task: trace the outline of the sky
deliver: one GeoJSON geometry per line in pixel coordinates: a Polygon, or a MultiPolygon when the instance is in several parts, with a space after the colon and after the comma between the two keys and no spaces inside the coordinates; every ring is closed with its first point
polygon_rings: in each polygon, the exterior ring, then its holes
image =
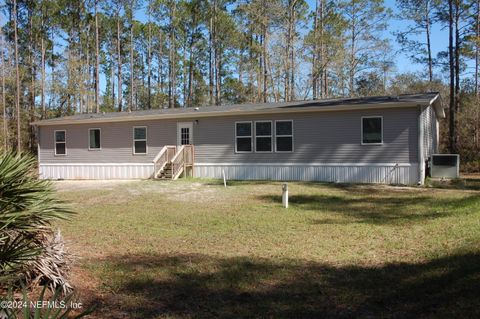
{"type": "MultiPolygon", "coordinates": [[[[384,37],[389,38],[393,49],[396,53],[394,59],[396,67],[394,73],[414,72],[413,73],[425,72],[425,66],[416,64],[411,61],[405,53],[400,52],[401,48],[397,42],[393,33],[396,31],[403,30],[407,27],[410,22],[401,19],[397,17],[398,11],[395,4],[395,0],[385,0],[385,5],[393,11],[395,18],[389,19],[387,30],[384,31],[384,37]]],[[[436,24],[432,30],[432,36],[431,34],[433,56],[435,57],[438,52],[446,50],[448,43],[448,35],[447,30],[443,30],[436,24]]],[[[137,11],[136,18],[141,21],[146,21],[147,19],[146,15],[141,11],[137,11]]],[[[315,0],[306,0],[311,9],[315,8],[315,0]]],[[[105,85],[105,77],[102,75],[100,80],[101,84],[101,88],[103,92],[105,85]]],[[[6,16],[1,16],[1,25],[6,21],[6,16]]],[[[298,31],[302,33],[302,29],[298,31]]],[[[471,63],[469,67],[473,67],[471,63]]],[[[438,74],[440,70],[436,70],[438,74]]]]}

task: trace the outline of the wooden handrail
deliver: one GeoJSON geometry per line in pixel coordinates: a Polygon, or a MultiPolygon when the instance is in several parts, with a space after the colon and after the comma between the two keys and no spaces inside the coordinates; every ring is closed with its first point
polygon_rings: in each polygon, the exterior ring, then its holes
{"type": "Polygon", "coordinates": [[[164,146],[153,160],[154,166],[154,176],[153,176],[155,179],[158,174],[165,166],[170,160],[169,156],[170,158],[169,150],[173,149],[174,150],[173,154],[175,154],[176,148],[176,146],[171,145],[168,145],[164,146]]]}
{"type": "Polygon", "coordinates": [[[172,179],[177,179],[178,177],[181,173],[184,168],[185,158],[185,145],[182,145],[177,151],[177,152],[171,161],[172,165],[172,179]]]}
{"type": "Polygon", "coordinates": [[[164,155],[164,154],[167,150],[167,146],[164,146],[156,156],[153,160],[153,163],[157,163],[162,155],[164,155]]]}
{"type": "Polygon", "coordinates": [[[154,166],[154,178],[156,178],[160,172],[161,172],[169,162],[171,165],[171,178],[176,179],[180,176],[182,172],[186,172],[187,166],[192,168],[192,173],[193,175],[194,155],[194,145],[183,145],[179,147],[172,145],[165,145],[160,151],[153,160],[154,166]]]}

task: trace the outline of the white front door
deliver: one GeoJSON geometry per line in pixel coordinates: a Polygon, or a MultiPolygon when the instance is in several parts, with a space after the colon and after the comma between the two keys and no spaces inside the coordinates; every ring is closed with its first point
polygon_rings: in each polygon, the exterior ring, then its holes
{"type": "Polygon", "coordinates": [[[188,145],[193,144],[193,123],[191,122],[179,122],[181,123],[177,123],[177,145],[188,145]]]}

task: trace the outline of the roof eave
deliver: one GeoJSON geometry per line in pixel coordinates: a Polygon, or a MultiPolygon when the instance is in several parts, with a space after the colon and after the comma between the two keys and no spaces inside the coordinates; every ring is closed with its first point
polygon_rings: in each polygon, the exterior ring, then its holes
{"type": "Polygon", "coordinates": [[[445,109],[449,107],[445,105],[444,104],[440,95],[441,94],[437,94],[430,102],[430,104],[433,108],[438,118],[446,118],[446,116],[445,109]]]}
{"type": "MultiPolygon", "coordinates": [[[[159,114],[140,116],[128,116],[116,118],[98,118],[76,119],[70,119],[50,121],[49,120],[32,122],[31,125],[38,126],[50,126],[74,124],[104,123],[142,121],[148,120],[167,119],[199,118],[228,116],[249,115],[278,114],[318,112],[344,111],[359,110],[381,109],[390,108],[400,108],[417,107],[428,103],[415,102],[405,102],[399,103],[393,102],[374,105],[369,104],[357,105],[353,106],[349,105],[343,105],[324,107],[307,107],[304,109],[295,108],[287,109],[270,109],[243,111],[223,111],[191,113],[169,114],[159,114]]],[[[437,99],[438,95],[429,102],[431,105],[437,99]]]]}

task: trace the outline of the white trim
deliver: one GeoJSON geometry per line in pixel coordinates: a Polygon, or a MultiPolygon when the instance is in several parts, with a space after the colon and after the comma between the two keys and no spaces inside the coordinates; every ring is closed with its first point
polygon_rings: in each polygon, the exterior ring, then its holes
{"type": "Polygon", "coordinates": [[[369,146],[370,145],[383,145],[384,143],[384,123],[383,116],[379,115],[373,115],[371,116],[362,116],[361,119],[361,145],[369,146]],[[363,120],[369,118],[380,118],[381,120],[381,142],[379,143],[365,143],[363,137],[363,120]]]}
{"type": "Polygon", "coordinates": [[[253,121],[236,121],[234,127],[234,134],[235,138],[234,142],[235,146],[235,153],[240,153],[238,154],[245,153],[251,153],[254,151],[253,132],[253,121]],[[251,151],[239,151],[237,150],[237,124],[241,124],[242,123],[249,123],[251,128],[250,132],[250,136],[242,136],[238,137],[239,138],[250,138],[251,140],[251,151]]]}
{"type": "Polygon", "coordinates": [[[254,152],[257,153],[272,153],[274,148],[273,144],[274,142],[274,130],[273,125],[274,125],[272,120],[258,120],[254,121],[254,131],[255,135],[254,152]],[[271,147],[270,151],[257,151],[257,137],[263,138],[267,138],[270,137],[271,143],[271,147]],[[270,123],[271,130],[270,131],[270,135],[262,135],[258,136],[257,134],[256,125],[258,123],[270,123]]]}
{"type": "Polygon", "coordinates": [[[417,165],[417,163],[258,163],[254,162],[250,163],[244,162],[246,163],[195,163],[195,166],[216,166],[214,165],[221,166],[253,166],[251,165],[260,166],[392,166],[409,167],[413,165],[417,165]]]}
{"type": "Polygon", "coordinates": [[[148,162],[144,163],[42,163],[38,165],[41,166],[142,166],[149,165],[153,166],[155,164],[148,162]]]}
{"type": "Polygon", "coordinates": [[[418,145],[419,175],[419,179],[418,184],[420,185],[424,185],[425,179],[425,163],[423,142],[424,138],[424,128],[423,117],[424,107],[421,106],[419,107],[420,111],[418,118],[418,145]]]}
{"type": "Polygon", "coordinates": [[[293,153],[294,151],[294,123],[293,119],[286,119],[284,120],[275,120],[275,125],[274,123],[275,129],[274,127],[275,138],[274,136],[275,144],[275,152],[278,153],[293,153]],[[292,150],[290,151],[278,151],[277,148],[277,137],[291,137],[292,139],[292,150]],[[278,122],[291,122],[292,124],[292,130],[291,135],[277,135],[276,128],[276,123],[278,122]]]}
{"type": "Polygon", "coordinates": [[[180,129],[183,128],[188,127],[190,130],[190,135],[189,137],[190,145],[192,145],[194,144],[193,127],[194,127],[193,122],[177,122],[177,146],[181,146],[181,134],[180,129]]]}
{"type": "Polygon", "coordinates": [[[88,131],[88,150],[91,151],[98,151],[102,150],[102,137],[101,128],[89,128],[88,131]],[[100,147],[98,148],[91,148],[90,145],[90,131],[92,131],[93,130],[99,130],[100,134],[100,147]]]}
{"type": "Polygon", "coordinates": [[[67,154],[67,145],[66,147],[67,136],[66,129],[61,129],[63,130],[54,130],[54,156],[66,156],[67,154]],[[65,154],[57,154],[57,143],[61,143],[65,144],[65,154]],[[64,132],[64,142],[57,142],[56,139],[56,133],[58,132],[64,132]]]}
{"type": "Polygon", "coordinates": [[[255,163],[247,163],[249,164],[227,165],[216,164],[210,165],[196,165],[195,173],[194,177],[215,178],[221,178],[225,175],[227,179],[248,180],[297,181],[317,181],[347,183],[370,183],[393,184],[416,184],[418,179],[418,166],[413,164],[409,165],[396,165],[393,163],[389,165],[372,165],[368,164],[362,165],[340,165],[336,164],[330,165],[314,165],[310,164],[304,165],[299,164],[291,165],[279,165],[272,163],[261,163],[264,165],[259,165],[255,163]]]}
{"type": "MultiPolygon", "coordinates": [[[[231,116],[250,115],[278,114],[297,113],[320,112],[331,112],[351,110],[364,110],[379,109],[402,108],[410,108],[417,107],[425,102],[415,101],[417,102],[408,102],[403,103],[389,102],[378,105],[364,104],[358,104],[354,106],[348,105],[322,106],[313,106],[303,109],[292,107],[291,109],[279,108],[275,108],[262,110],[246,111],[223,111],[190,113],[172,114],[161,114],[137,116],[128,116],[120,118],[100,118],[78,119],[73,120],[69,119],[46,122],[39,121],[31,123],[31,125],[46,126],[69,124],[101,123],[118,122],[125,122],[149,120],[162,119],[198,118],[231,116]]],[[[302,101],[302,103],[306,103],[310,101],[302,101]]]]}
{"type": "Polygon", "coordinates": [[[148,130],[147,126],[133,126],[132,133],[132,141],[133,141],[132,145],[132,149],[133,155],[147,155],[148,153],[148,130]],[[135,142],[137,141],[145,141],[146,145],[146,149],[145,153],[136,153],[135,150],[135,142]],[[135,129],[138,128],[145,128],[145,139],[135,139],[135,129]]]}
{"type": "MultiPolygon", "coordinates": [[[[195,166],[249,166],[253,165],[260,166],[393,166],[408,167],[419,164],[417,163],[248,163],[195,163],[195,166]]],[[[128,165],[133,166],[154,165],[151,163],[110,163],[42,163],[38,165],[45,166],[76,166],[80,165],[85,166],[123,166],[128,165]]]]}

